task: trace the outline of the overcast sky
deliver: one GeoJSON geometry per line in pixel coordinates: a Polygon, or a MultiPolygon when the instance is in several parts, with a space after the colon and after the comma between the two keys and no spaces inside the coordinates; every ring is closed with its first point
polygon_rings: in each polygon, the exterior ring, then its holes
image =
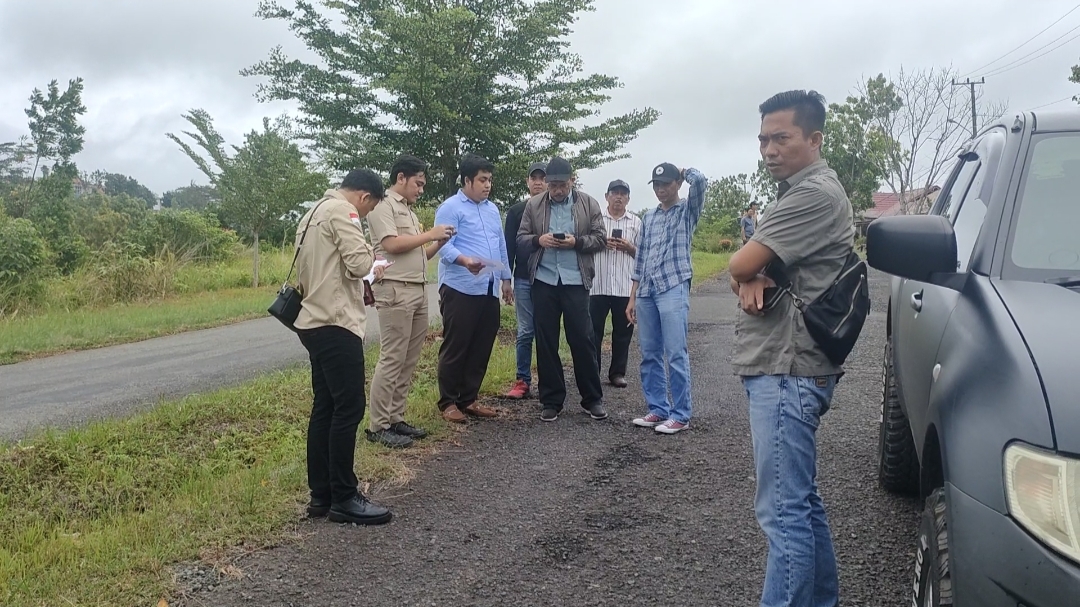
{"type": "MultiPolygon", "coordinates": [[[[698,168],[711,178],[755,169],[757,157],[758,104],[773,93],[791,88],[815,88],[831,101],[842,101],[857,83],[881,72],[952,64],[964,75],[1002,57],[1078,5],[1070,0],[1039,0],[1020,10],[1015,0],[858,1],[854,0],[773,1],[768,4],[734,0],[596,0],[596,12],[582,14],[570,43],[589,71],[618,76],[624,84],[603,111],[607,116],[650,105],[661,112],[661,118],[626,149],[633,157],[581,175],[586,190],[599,196],[609,180],[621,178],[631,183],[633,209],[656,204],[647,184],[650,169],[663,160],[698,168]]],[[[0,0],[0,143],[28,133],[24,111],[33,88],[79,76],[85,78],[86,146],[76,160],[82,170],[102,169],[131,175],[158,193],[205,178],[164,134],[186,128],[180,114],[198,106],[210,112],[228,142],[237,142],[265,116],[276,116],[289,106],[258,103],[253,96],[257,81],[237,74],[280,44],[293,56],[305,50],[280,22],[254,18],[257,0],[0,0]]],[[[1007,100],[1013,110],[1029,109],[1080,93],[1080,87],[1067,81],[1071,66],[1080,62],[1080,10],[1076,10],[1017,51],[975,74],[974,78],[1032,54],[1008,70],[987,78],[985,93],[989,99],[1007,100]]]]}

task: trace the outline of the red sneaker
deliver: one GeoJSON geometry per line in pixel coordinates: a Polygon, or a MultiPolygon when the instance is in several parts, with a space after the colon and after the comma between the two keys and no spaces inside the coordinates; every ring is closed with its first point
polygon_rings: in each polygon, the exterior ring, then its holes
{"type": "Polygon", "coordinates": [[[511,388],[505,395],[507,398],[518,399],[522,399],[529,396],[530,387],[524,380],[518,379],[511,388]]]}

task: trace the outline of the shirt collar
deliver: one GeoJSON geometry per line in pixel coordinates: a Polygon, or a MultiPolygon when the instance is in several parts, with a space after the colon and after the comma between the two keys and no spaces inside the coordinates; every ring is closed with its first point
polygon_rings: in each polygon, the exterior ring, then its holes
{"type": "Polygon", "coordinates": [[[482,205],[489,202],[488,199],[478,202],[473,201],[464,193],[463,189],[459,188],[458,195],[459,200],[462,202],[479,205],[482,205]]]}
{"type": "Polygon", "coordinates": [[[387,189],[384,195],[384,199],[407,207],[409,204],[404,197],[399,194],[391,189],[387,189]]]}
{"type": "Polygon", "coordinates": [[[778,199],[788,192],[792,188],[800,182],[809,176],[829,167],[827,163],[824,159],[819,159],[787,179],[778,183],[778,199]]]}
{"type": "Polygon", "coordinates": [[[347,201],[347,199],[342,191],[338,189],[329,189],[324,192],[324,198],[330,198],[340,200],[347,201]]]}
{"type": "Polygon", "coordinates": [[[602,215],[607,218],[611,219],[614,221],[619,221],[628,217],[630,211],[625,211],[621,217],[615,218],[608,210],[606,206],[602,210],[602,215]]]}

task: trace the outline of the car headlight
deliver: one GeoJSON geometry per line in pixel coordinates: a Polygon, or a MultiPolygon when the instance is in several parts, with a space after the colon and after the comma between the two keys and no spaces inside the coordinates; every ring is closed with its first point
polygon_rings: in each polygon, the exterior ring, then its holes
{"type": "Polygon", "coordinates": [[[1014,443],[1005,450],[1005,480],[1009,513],[1024,527],[1037,538],[1074,561],[1080,562],[1080,464],[1080,460],[1067,458],[1014,443]]]}

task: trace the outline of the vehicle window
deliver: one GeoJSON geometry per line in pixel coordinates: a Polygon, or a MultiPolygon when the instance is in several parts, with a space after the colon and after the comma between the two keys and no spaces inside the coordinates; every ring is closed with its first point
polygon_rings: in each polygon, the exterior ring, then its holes
{"type": "Polygon", "coordinates": [[[1061,275],[1063,271],[1067,276],[1080,270],[1080,132],[1045,136],[1035,141],[1029,157],[1017,203],[1018,207],[1007,249],[1011,264],[1022,269],[1042,270],[1049,276],[1061,275]]]}
{"type": "Polygon", "coordinates": [[[939,196],[945,198],[935,205],[936,214],[947,216],[950,220],[954,219],[965,194],[980,164],[977,158],[963,162],[947,190],[939,196]]]}
{"type": "Polygon", "coordinates": [[[962,272],[966,271],[975,245],[983,224],[987,209],[986,203],[981,196],[983,182],[989,171],[981,170],[983,163],[976,160],[969,163],[975,166],[975,174],[961,205],[953,205],[953,209],[959,209],[952,218],[957,247],[958,271],[962,272]]]}

